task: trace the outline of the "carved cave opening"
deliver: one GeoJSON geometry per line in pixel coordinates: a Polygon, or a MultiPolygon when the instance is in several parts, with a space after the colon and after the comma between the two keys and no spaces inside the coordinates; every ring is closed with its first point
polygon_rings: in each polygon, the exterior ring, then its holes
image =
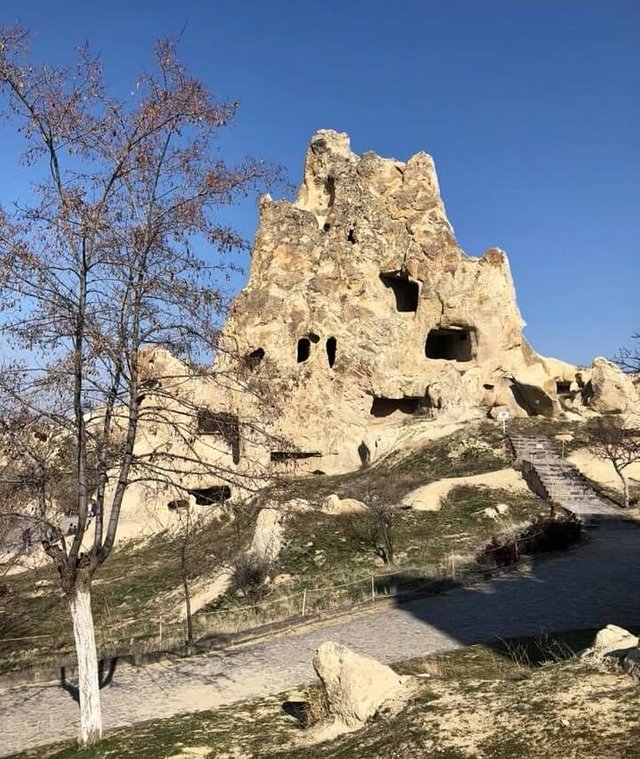
{"type": "Polygon", "coordinates": [[[270,460],[273,462],[280,462],[294,460],[302,460],[315,457],[321,457],[323,453],[316,451],[309,452],[301,451],[272,451],[270,454],[270,460]]]}
{"type": "Polygon", "coordinates": [[[427,358],[436,359],[443,359],[464,362],[471,361],[473,357],[472,331],[470,329],[456,328],[444,328],[440,329],[432,329],[428,334],[425,346],[425,354],[427,358]]]}
{"type": "Polygon", "coordinates": [[[233,463],[238,464],[240,460],[240,437],[238,417],[233,414],[222,412],[215,412],[206,408],[200,408],[197,416],[198,432],[205,435],[215,435],[221,437],[231,449],[233,463]]]}
{"type": "Polygon", "coordinates": [[[399,312],[417,312],[419,293],[419,286],[417,282],[411,280],[401,272],[392,272],[390,273],[381,273],[380,278],[383,284],[388,288],[392,290],[396,301],[396,310],[399,312]]]}
{"type": "Polygon", "coordinates": [[[230,499],[231,495],[231,488],[227,485],[217,485],[206,488],[198,489],[191,489],[187,492],[194,496],[197,505],[207,506],[208,505],[220,504],[230,499]]]}
{"type": "Polygon", "coordinates": [[[297,363],[301,363],[305,362],[309,359],[310,355],[311,347],[311,342],[308,337],[303,337],[298,340],[297,344],[296,357],[297,363]]]}
{"type": "Polygon", "coordinates": [[[332,208],[335,202],[335,178],[329,175],[325,181],[324,189],[327,202],[327,208],[330,209],[332,208]]]}
{"type": "Polygon", "coordinates": [[[336,359],[337,343],[337,339],[334,337],[329,337],[326,342],[326,349],[329,367],[333,368],[336,359]]]}
{"type": "Polygon", "coordinates": [[[566,397],[571,395],[571,382],[563,381],[556,381],[556,391],[558,396],[566,397]]]}
{"type": "Polygon", "coordinates": [[[389,416],[397,411],[407,415],[412,415],[422,413],[430,408],[430,403],[428,398],[422,396],[420,397],[405,397],[397,399],[382,397],[374,397],[370,411],[371,416],[382,418],[389,416]]]}
{"type": "Polygon", "coordinates": [[[265,350],[261,347],[250,352],[245,356],[244,360],[246,367],[253,370],[253,369],[257,368],[264,358],[265,356],[265,350]]]}

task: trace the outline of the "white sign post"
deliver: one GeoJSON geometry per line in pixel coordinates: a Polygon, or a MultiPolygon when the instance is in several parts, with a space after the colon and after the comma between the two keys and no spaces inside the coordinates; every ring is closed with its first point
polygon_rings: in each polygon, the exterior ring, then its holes
{"type": "Polygon", "coordinates": [[[500,410],[497,415],[497,420],[502,423],[503,436],[506,433],[506,423],[510,417],[510,412],[507,410],[500,410]]]}

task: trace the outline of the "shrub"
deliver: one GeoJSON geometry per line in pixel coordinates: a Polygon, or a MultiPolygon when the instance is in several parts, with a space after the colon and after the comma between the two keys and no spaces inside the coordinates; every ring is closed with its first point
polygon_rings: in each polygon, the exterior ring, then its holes
{"type": "Polygon", "coordinates": [[[557,517],[539,517],[514,537],[498,536],[492,536],[490,540],[477,556],[477,560],[480,564],[494,566],[508,566],[516,563],[521,555],[538,553],[559,550],[565,550],[579,540],[581,532],[581,522],[573,515],[557,517]]]}
{"type": "Polygon", "coordinates": [[[267,582],[275,573],[275,564],[265,557],[252,552],[243,552],[236,557],[231,567],[231,589],[233,593],[239,591],[253,604],[257,603],[263,598],[267,582]]]}

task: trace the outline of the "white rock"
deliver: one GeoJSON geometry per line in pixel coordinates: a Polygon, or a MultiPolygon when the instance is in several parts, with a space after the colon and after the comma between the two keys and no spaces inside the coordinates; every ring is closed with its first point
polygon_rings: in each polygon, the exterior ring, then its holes
{"type": "Polygon", "coordinates": [[[599,413],[623,413],[633,408],[638,402],[638,396],[630,376],[623,373],[616,365],[604,358],[599,357],[594,359],[591,374],[590,382],[592,394],[588,401],[589,406],[599,413]]]}
{"type": "Polygon", "coordinates": [[[282,512],[278,510],[267,508],[260,511],[258,515],[255,530],[250,549],[250,552],[270,562],[275,560],[278,556],[282,548],[284,532],[282,521],[284,516],[282,512]]]}
{"type": "Polygon", "coordinates": [[[366,504],[356,499],[350,498],[341,499],[338,495],[333,494],[326,497],[322,504],[322,511],[328,514],[337,515],[359,513],[365,512],[367,508],[366,504]]]}
{"type": "Polygon", "coordinates": [[[637,647],[639,641],[638,637],[621,627],[612,624],[611,623],[597,633],[592,650],[602,655],[616,651],[637,647]]]}
{"type": "Polygon", "coordinates": [[[504,503],[498,503],[500,504],[496,504],[495,509],[499,515],[505,515],[509,513],[510,509],[509,505],[504,503]]]}
{"type": "Polygon", "coordinates": [[[320,645],[313,659],[313,666],[325,689],[332,717],[341,721],[348,726],[359,726],[374,716],[383,704],[397,696],[409,678],[399,676],[389,667],[373,659],[359,655],[342,645],[334,642],[325,642],[320,645]]]}

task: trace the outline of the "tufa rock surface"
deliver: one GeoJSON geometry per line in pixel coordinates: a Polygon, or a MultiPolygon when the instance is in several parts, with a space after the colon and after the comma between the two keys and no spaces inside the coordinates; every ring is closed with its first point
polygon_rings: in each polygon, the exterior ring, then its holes
{"type": "Polygon", "coordinates": [[[421,152],[404,162],[370,153],[353,154],[346,134],[321,129],[309,141],[302,184],[294,202],[263,197],[248,282],[234,302],[212,367],[189,367],[162,349],[147,349],[141,357],[141,421],[136,453],[146,455],[160,468],[166,453],[183,455],[183,470],[155,484],[134,483],[126,493],[122,522],[129,537],[144,523],[169,525],[186,503],[196,509],[247,497],[274,475],[347,472],[373,463],[406,444],[414,429],[434,428],[507,412],[513,416],[627,412],[639,402],[631,381],[604,359],[596,359],[590,371],[538,355],[522,336],[523,325],[505,252],[492,247],[479,257],[467,256],[458,244],[443,205],[433,159],[421,152]]]}
{"type": "Polygon", "coordinates": [[[346,647],[334,642],[324,642],[319,647],[313,659],[313,666],[325,689],[332,718],[349,727],[360,727],[375,715],[384,703],[397,697],[404,688],[408,678],[397,675],[391,668],[372,659],[357,654],[346,647]]]}
{"type": "Polygon", "coordinates": [[[575,367],[558,360],[541,358],[526,342],[506,253],[491,247],[480,257],[469,257],[459,246],[445,212],[432,157],[421,152],[404,162],[382,158],[373,153],[353,154],[346,134],[322,129],[312,137],[307,153],[302,185],[294,202],[263,197],[247,287],[237,296],[225,328],[217,368],[220,372],[240,372],[250,380],[267,385],[280,401],[276,431],[294,445],[295,452],[278,460],[280,466],[294,463],[300,471],[340,472],[366,465],[387,452],[395,443],[394,431],[413,417],[440,422],[494,416],[498,408],[515,416],[559,414],[559,395],[579,395],[575,367]],[[367,441],[377,440],[375,451],[367,441]]]}

